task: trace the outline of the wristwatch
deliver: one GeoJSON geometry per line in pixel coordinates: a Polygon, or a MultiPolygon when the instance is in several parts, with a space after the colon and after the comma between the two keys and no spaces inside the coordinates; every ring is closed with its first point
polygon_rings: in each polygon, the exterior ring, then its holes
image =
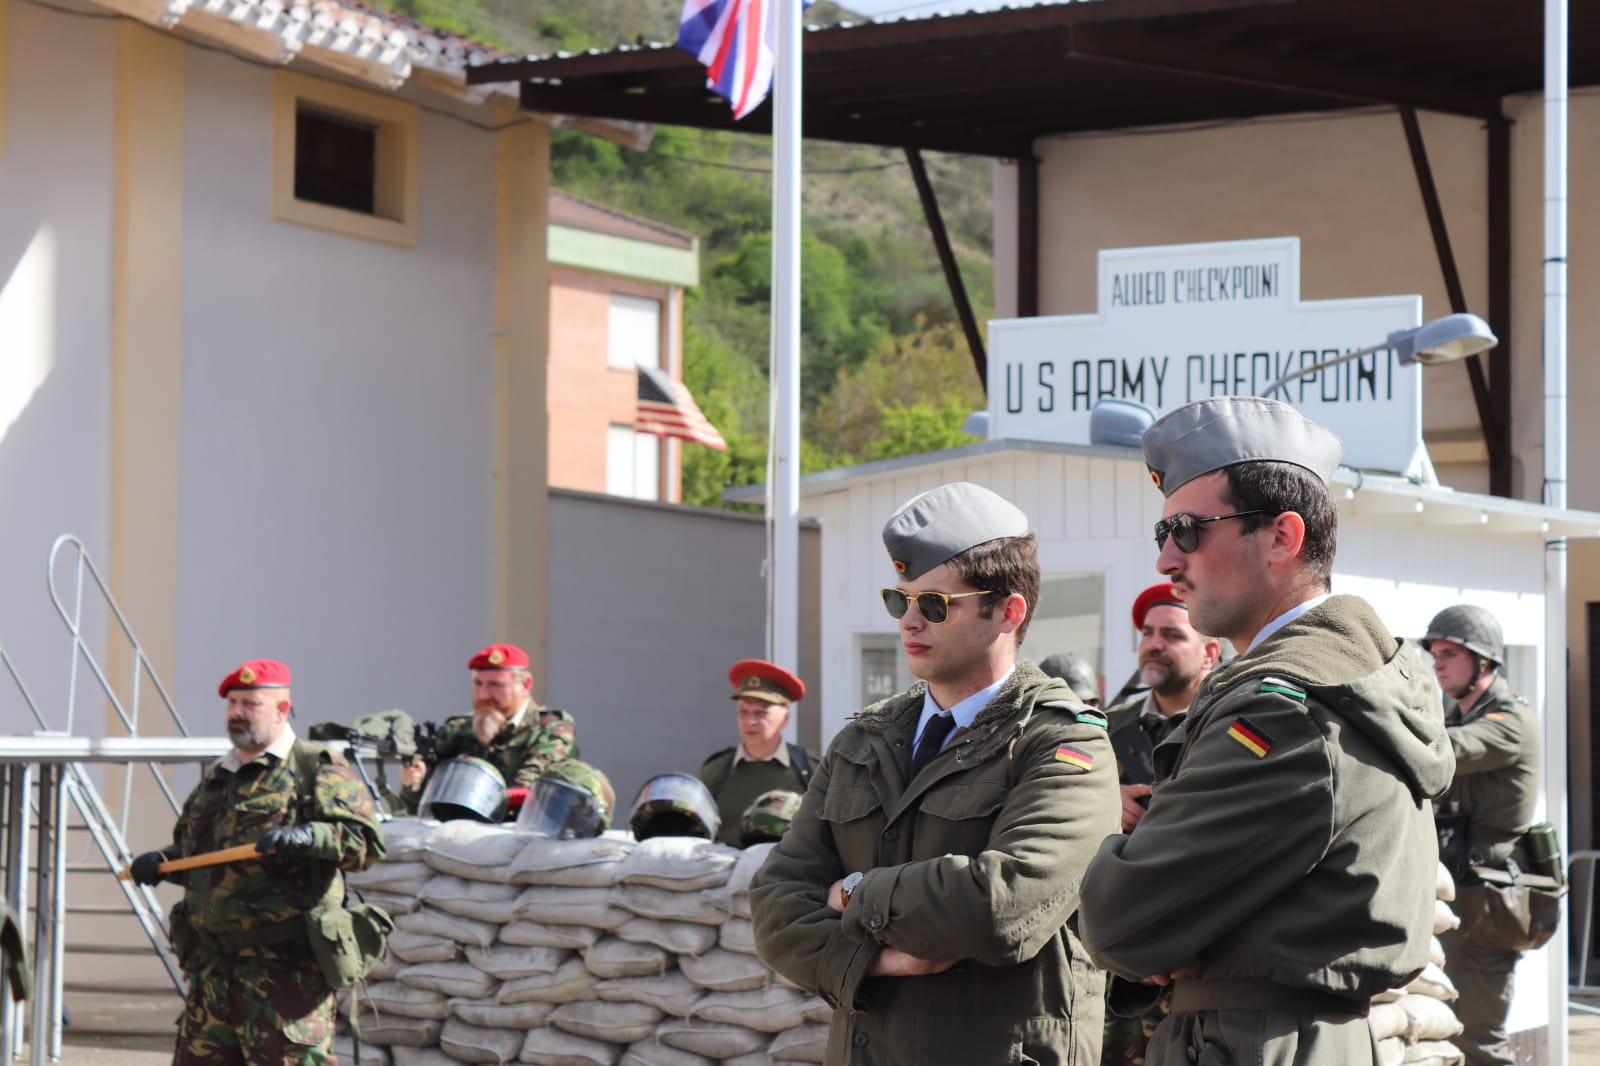
{"type": "Polygon", "coordinates": [[[840,888],[842,907],[847,907],[852,894],[862,881],[864,876],[863,872],[853,872],[845,877],[841,883],[840,888]]]}

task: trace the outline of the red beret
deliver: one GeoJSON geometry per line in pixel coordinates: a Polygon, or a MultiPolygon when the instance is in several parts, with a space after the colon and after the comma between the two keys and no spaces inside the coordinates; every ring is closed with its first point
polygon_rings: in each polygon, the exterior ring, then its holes
{"type": "Polygon", "coordinates": [[[1146,614],[1151,607],[1167,604],[1183,607],[1187,611],[1187,605],[1178,597],[1176,586],[1170,582],[1164,582],[1149,587],[1139,594],[1134,602],[1132,610],[1133,625],[1136,630],[1142,630],[1146,614]]]}
{"type": "Polygon", "coordinates": [[[736,689],[732,697],[751,696],[772,703],[786,704],[804,699],[805,685],[797,675],[773,663],[757,659],[747,659],[735,663],[729,670],[729,679],[736,689]]]}
{"type": "Polygon", "coordinates": [[[219,696],[226,698],[230,690],[289,687],[293,676],[287,664],[273,660],[252,660],[243,664],[226,676],[218,687],[219,696]]]}
{"type": "Polygon", "coordinates": [[[526,652],[518,646],[507,644],[492,644],[477,652],[469,661],[469,668],[477,670],[489,670],[530,669],[530,661],[526,652]]]}

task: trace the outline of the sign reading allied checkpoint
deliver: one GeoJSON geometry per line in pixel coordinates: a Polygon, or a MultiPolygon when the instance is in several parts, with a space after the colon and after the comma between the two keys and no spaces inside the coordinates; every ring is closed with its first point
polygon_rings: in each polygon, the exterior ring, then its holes
{"type": "MultiPolygon", "coordinates": [[[[1381,343],[1392,331],[1421,324],[1422,297],[1407,295],[1302,302],[1299,297],[1299,237],[1111,250],[1099,253],[1098,313],[992,321],[989,332],[989,436],[993,439],[1019,439],[1088,444],[1090,411],[1100,399],[1110,397],[1143,403],[1159,416],[1195,399],[1224,394],[1255,395],[1282,376],[1349,351],[1381,343]]],[[[1338,433],[1346,444],[1346,464],[1359,468],[1414,474],[1426,459],[1422,448],[1419,367],[1400,368],[1396,354],[1385,348],[1338,367],[1312,373],[1272,393],[1338,433]]]]}

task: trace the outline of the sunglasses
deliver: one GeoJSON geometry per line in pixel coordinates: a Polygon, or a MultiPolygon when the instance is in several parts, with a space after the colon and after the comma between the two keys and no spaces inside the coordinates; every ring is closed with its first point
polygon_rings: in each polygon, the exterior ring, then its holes
{"type": "MultiPolygon", "coordinates": [[[[974,591],[954,594],[934,592],[923,592],[914,597],[920,613],[927,622],[934,624],[942,623],[948,619],[950,601],[969,597],[996,594],[983,591],[974,591]]],[[[901,589],[883,588],[881,593],[886,609],[891,617],[897,620],[906,615],[911,597],[901,589]]]]}
{"type": "Polygon", "coordinates": [[[1163,549],[1170,534],[1180,552],[1187,554],[1197,551],[1199,543],[1200,527],[1205,524],[1272,512],[1260,508],[1210,517],[1198,517],[1189,513],[1179,513],[1159,521],[1154,525],[1154,536],[1159,549],[1163,549]]]}

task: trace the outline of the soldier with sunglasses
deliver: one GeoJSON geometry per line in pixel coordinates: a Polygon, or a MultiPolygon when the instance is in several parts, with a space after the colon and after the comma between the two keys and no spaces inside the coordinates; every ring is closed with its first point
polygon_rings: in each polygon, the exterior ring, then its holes
{"type": "Polygon", "coordinates": [[[812,778],[799,812],[755,878],[752,894],[757,950],[783,976],[820,994],[834,1009],[825,1061],[830,1064],[1085,1063],[1097,1061],[1103,1018],[1103,975],[1091,966],[1070,920],[1078,903],[1078,880],[1101,839],[1117,826],[1118,792],[1104,715],[1077,702],[1067,684],[1017,656],[1040,592],[1035,538],[1022,511],[985,488],[957,482],[914,497],[889,519],[882,536],[899,581],[881,593],[917,681],[908,691],[866,708],[838,734],[812,778]]]}
{"type": "Polygon", "coordinates": [[[1155,423],[1144,436],[1145,463],[1166,500],[1156,531],[1159,570],[1174,584],[1197,630],[1231,640],[1240,655],[1207,675],[1182,726],[1154,750],[1157,782],[1148,809],[1131,834],[1108,837],[1085,875],[1079,922],[1094,961],[1114,974],[1113,1005],[1136,1007],[1136,990],[1169,987],[1171,1013],[1151,1038],[1149,1064],[1262,1062],[1324,1066],[1371,1066],[1375,1051],[1365,1018],[1372,995],[1406,982],[1426,964],[1433,920],[1437,852],[1430,800],[1447,789],[1455,766],[1427,671],[1410,645],[1395,638],[1364,599],[1330,593],[1338,516],[1327,483],[1344,450],[1339,439],[1286,404],[1261,398],[1217,397],[1183,406],[1155,423]]]}

